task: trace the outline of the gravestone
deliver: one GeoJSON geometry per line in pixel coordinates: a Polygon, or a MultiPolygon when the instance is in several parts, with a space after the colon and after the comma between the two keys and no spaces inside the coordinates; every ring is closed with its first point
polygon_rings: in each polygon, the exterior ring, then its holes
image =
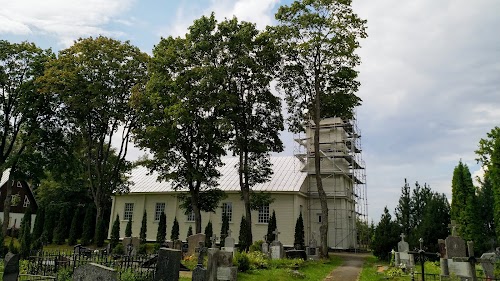
{"type": "Polygon", "coordinates": [[[4,264],[3,280],[6,281],[17,281],[19,274],[19,261],[20,257],[18,254],[14,254],[10,252],[8,252],[5,257],[4,264]]]}
{"type": "MultiPolygon", "coordinates": [[[[457,257],[453,258],[453,263],[455,264],[459,263],[461,272],[455,275],[462,277],[462,280],[468,280],[477,281],[476,271],[476,267],[475,269],[477,263],[489,263],[494,266],[495,262],[488,258],[475,258],[474,253],[474,245],[473,241],[467,241],[467,247],[469,255],[468,257],[457,257]]],[[[452,268],[450,265],[450,273],[452,268]]]]}
{"type": "Polygon", "coordinates": [[[267,236],[268,235],[264,235],[264,240],[262,241],[264,241],[261,246],[261,249],[262,253],[268,256],[269,254],[269,244],[266,242],[267,236]]]}
{"type": "Polygon", "coordinates": [[[300,250],[292,249],[294,250],[289,250],[284,253],[286,253],[286,257],[290,259],[298,259],[307,260],[307,255],[305,250],[300,250]]]}
{"type": "Polygon", "coordinates": [[[496,253],[484,253],[481,257],[482,260],[489,260],[489,262],[481,262],[481,266],[482,266],[486,277],[489,278],[494,279],[495,277],[494,270],[495,272],[496,253]]]}
{"type": "Polygon", "coordinates": [[[222,247],[222,250],[225,251],[232,253],[233,257],[234,255],[235,241],[236,240],[232,237],[229,236],[224,239],[224,247],[222,247]]]}
{"type": "Polygon", "coordinates": [[[398,242],[398,251],[396,254],[398,260],[396,261],[396,265],[401,267],[404,268],[413,268],[414,264],[410,261],[414,259],[410,259],[411,254],[407,253],[409,252],[409,244],[403,239],[406,237],[403,232],[400,236],[402,240],[398,242]]]}
{"type": "Polygon", "coordinates": [[[183,245],[182,241],[177,239],[178,240],[174,240],[172,243],[172,247],[171,248],[182,251],[182,243],[183,245]]]}
{"type": "Polygon", "coordinates": [[[192,274],[192,280],[195,281],[206,281],[207,279],[207,269],[203,268],[203,260],[207,253],[207,249],[204,245],[204,242],[199,241],[199,247],[195,248],[198,253],[198,263],[192,274]]]}
{"type": "Polygon", "coordinates": [[[235,281],[237,278],[237,267],[233,266],[233,253],[224,251],[219,251],[217,255],[217,280],[231,281],[235,281]]]}
{"type": "Polygon", "coordinates": [[[75,269],[72,280],[77,281],[118,281],[118,273],[115,269],[111,268],[101,265],[92,263],[82,265],[75,269]]]}
{"type": "Polygon", "coordinates": [[[199,242],[201,242],[205,243],[205,234],[201,233],[197,233],[199,234],[190,235],[192,236],[187,237],[188,248],[187,253],[188,256],[195,254],[195,249],[199,246],[199,242]]]}
{"type": "Polygon", "coordinates": [[[124,247],[126,255],[135,256],[140,245],[140,239],[137,237],[125,237],[124,239],[123,237],[122,243],[124,247]]]}
{"type": "Polygon", "coordinates": [[[316,236],[315,235],[314,231],[312,234],[312,238],[309,243],[308,247],[306,247],[307,257],[308,259],[317,260],[319,259],[319,247],[317,246],[317,242],[314,236],[316,236]]]}
{"type": "Polygon", "coordinates": [[[179,275],[181,256],[181,252],[182,251],[168,248],[160,248],[158,254],[156,269],[154,279],[156,281],[179,281],[179,275]]]}
{"type": "Polygon", "coordinates": [[[438,239],[438,243],[440,258],[440,264],[441,276],[449,276],[449,272],[447,256],[446,251],[445,240],[443,239],[438,239]]]}
{"type": "Polygon", "coordinates": [[[220,250],[215,248],[211,248],[209,249],[208,250],[207,271],[207,281],[216,281],[217,279],[217,264],[218,260],[217,256],[220,250]]]}
{"type": "Polygon", "coordinates": [[[281,233],[276,230],[272,232],[275,236],[275,242],[274,240],[271,244],[271,259],[282,259],[284,256],[284,250],[283,245],[278,239],[278,235],[281,233]]]}

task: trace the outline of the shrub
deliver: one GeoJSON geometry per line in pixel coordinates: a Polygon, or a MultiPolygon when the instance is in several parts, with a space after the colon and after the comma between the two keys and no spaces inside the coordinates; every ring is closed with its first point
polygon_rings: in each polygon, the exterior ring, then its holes
{"type": "Polygon", "coordinates": [[[78,224],[78,220],[80,209],[78,208],[76,208],[72,220],[69,235],[68,241],[68,245],[75,245],[77,241],[78,224]]]}
{"type": "Polygon", "coordinates": [[[299,216],[297,219],[295,227],[294,242],[294,246],[297,245],[300,247],[297,249],[304,249],[305,243],[304,225],[303,222],[302,213],[300,212],[299,216]]]}
{"type": "MultiPolygon", "coordinates": [[[[0,230],[0,257],[4,257],[5,250],[4,247],[4,238],[3,231],[0,230]]],[[[2,223],[3,223],[1,219],[0,220],[0,225],[2,225],[2,223]]]]}
{"type": "Polygon", "coordinates": [[[122,243],[117,244],[113,249],[112,247],[112,254],[115,255],[124,255],[125,251],[125,249],[122,243]]]}
{"type": "Polygon", "coordinates": [[[256,241],[250,246],[249,251],[252,252],[261,252],[262,250],[262,245],[264,242],[263,240],[260,240],[256,241]]]}
{"type": "Polygon", "coordinates": [[[239,241],[238,248],[239,246],[240,251],[244,251],[248,250],[249,245],[246,245],[247,237],[247,222],[245,217],[243,215],[241,221],[240,225],[240,229],[238,241],[239,241]]]}
{"type": "Polygon", "coordinates": [[[119,244],[120,228],[120,221],[119,216],[117,213],[116,217],[115,221],[114,221],[111,233],[110,241],[110,245],[111,249],[113,249],[119,244]]]}
{"type": "Polygon", "coordinates": [[[164,212],[163,211],[160,215],[160,219],[158,224],[156,242],[160,245],[164,243],[166,238],[166,216],[164,212]]]}
{"type": "Polygon", "coordinates": [[[143,255],[147,254],[147,244],[144,243],[139,245],[137,253],[141,255],[143,255]]]}
{"type": "Polygon", "coordinates": [[[275,239],[275,234],[273,234],[277,227],[276,215],[274,209],[271,217],[268,223],[267,238],[267,242],[270,243],[274,241],[275,239]]]}
{"type": "Polygon", "coordinates": [[[71,281],[72,279],[72,273],[70,268],[61,268],[57,273],[57,280],[60,281],[71,281]]]}
{"type": "Polygon", "coordinates": [[[172,241],[178,240],[179,238],[179,224],[176,218],[175,216],[171,232],[171,236],[170,237],[172,241]]]}
{"type": "Polygon", "coordinates": [[[249,270],[250,268],[250,260],[247,254],[248,253],[241,251],[243,252],[236,252],[235,254],[236,266],[237,266],[239,271],[241,272],[245,272],[249,270]]]}
{"type": "Polygon", "coordinates": [[[189,226],[187,234],[187,237],[192,236],[190,235],[194,235],[193,234],[192,226],[189,226]]]}
{"type": "Polygon", "coordinates": [[[33,231],[32,233],[33,237],[38,238],[42,236],[44,226],[45,212],[43,207],[41,206],[40,205],[37,211],[34,224],[33,231]]]}
{"type": "Polygon", "coordinates": [[[90,245],[93,234],[92,228],[93,226],[93,208],[92,206],[88,206],[85,214],[83,228],[83,234],[81,240],[81,244],[85,246],[90,245]]]}
{"type": "Polygon", "coordinates": [[[211,247],[211,239],[213,235],[213,230],[211,221],[210,220],[205,228],[205,246],[207,247],[211,247]]]}
{"type": "Polygon", "coordinates": [[[253,251],[255,252],[250,252],[247,254],[250,264],[250,268],[253,269],[264,269],[269,267],[269,260],[267,256],[263,253],[259,251],[253,251]]]}
{"type": "Polygon", "coordinates": [[[131,217],[129,217],[126,227],[125,232],[125,237],[132,237],[132,224],[131,217]]]}
{"type": "Polygon", "coordinates": [[[106,234],[105,227],[105,223],[103,218],[99,218],[98,220],[97,227],[95,235],[95,242],[97,247],[103,247],[106,234]]]}
{"type": "Polygon", "coordinates": [[[147,233],[147,213],[145,209],[144,211],[141,226],[139,238],[140,238],[140,242],[141,244],[145,244],[146,243],[147,233]]]}

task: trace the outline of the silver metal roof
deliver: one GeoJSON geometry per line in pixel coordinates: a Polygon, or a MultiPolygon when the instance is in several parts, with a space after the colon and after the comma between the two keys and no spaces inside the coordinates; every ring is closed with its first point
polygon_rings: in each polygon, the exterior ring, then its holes
{"type": "MultiPolygon", "coordinates": [[[[308,174],[301,172],[302,164],[296,157],[290,156],[287,157],[271,157],[271,162],[273,165],[273,174],[268,182],[255,185],[252,189],[256,191],[279,192],[298,192],[308,174]]],[[[132,170],[130,180],[132,184],[130,187],[130,193],[169,192],[173,192],[172,182],[158,181],[158,173],[154,172],[150,174],[148,169],[142,165],[132,170]]],[[[221,176],[218,180],[219,188],[224,191],[240,191],[238,171],[235,167],[239,158],[233,157],[223,157],[224,166],[220,167],[221,176]]]]}

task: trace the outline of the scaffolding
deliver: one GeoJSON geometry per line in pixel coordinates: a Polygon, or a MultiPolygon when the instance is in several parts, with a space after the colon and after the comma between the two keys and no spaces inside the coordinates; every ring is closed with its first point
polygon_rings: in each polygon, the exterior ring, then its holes
{"type": "MultiPolygon", "coordinates": [[[[347,120],[335,117],[323,119],[320,123],[320,140],[321,174],[324,189],[327,196],[329,213],[328,214],[329,219],[328,242],[330,248],[334,249],[351,250],[366,249],[368,245],[367,238],[357,232],[358,221],[367,224],[368,216],[365,164],[362,157],[361,134],[355,118],[347,120]]],[[[322,219],[318,193],[316,187],[314,159],[314,147],[313,143],[315,124],[309,121],[305,127],[305,135],[299,134],[294,137],[297,144],[294,148],[294,154],[303,164],[302,170],[308,173],[307,182],[307,195],[309,199],[307,206],[308,216],[307,233],[314,237],[313,233],[319,233],[319,226],[322,219]]]]}

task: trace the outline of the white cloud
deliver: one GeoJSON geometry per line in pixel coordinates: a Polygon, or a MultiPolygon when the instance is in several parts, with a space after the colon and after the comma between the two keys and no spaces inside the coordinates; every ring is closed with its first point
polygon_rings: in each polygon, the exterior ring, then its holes
{"type": "Polygon", "coordinates": [[[105,29],[103,26],[111,22],[114,17],[119,17],[120,14],[130,8],[133,0],[109,0],[105,1],[95,0],[76,0],[68,1],[48,0],[44,1],[28,0],[19,0],[15,1],[1,1],[2,11],[0,14],[0,33],[5,34],[23,35],[33,33],[39,33],[57,37],[60,44],[67,46],[71,44],[76,39],[80,37],[85,37],[93,35],[99,35],[118,36],[123,33],[105,29]]]}

